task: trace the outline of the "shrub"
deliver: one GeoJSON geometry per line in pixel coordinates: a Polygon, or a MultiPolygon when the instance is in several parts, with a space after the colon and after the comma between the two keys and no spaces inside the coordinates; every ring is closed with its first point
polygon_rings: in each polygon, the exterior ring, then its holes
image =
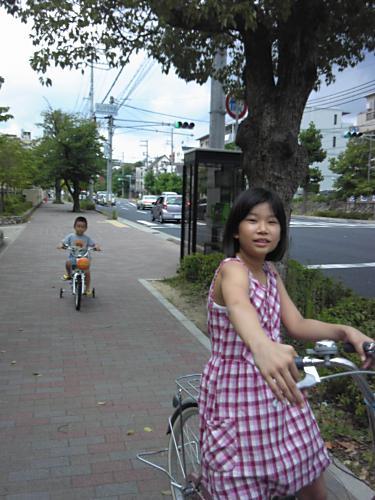
{"type": "Polygon", "coordinates": [[[9,194],[5,197],[4,210],[0,215],[10,216],[15,215],[21,215],[23,214],[32,207],[32,203],[28,201],[25,201],[24,196],[22,195],[9,194]]]}
{"type": "Polygon", "coordinates": [[[352,296],[353,292],[339,282],[325,276],[320,270],[308,269],[297,262],[289,259],[286,282],[286,287],[289,294],[302,315],[308,318],[314,318],[325,308],[335,306],[341,299],[352,296]]]}
{"type": "Polygon", "coordinates": [[[80,201],[80,207],[85,210],[95,210],[95,204],[92,200],[86,199],[80,201]]]}
{"type": "Polygon", "coordinates": [[[319,217],[328,217],[337,218],[365,220],[372,220],[373,218],[372,214],[368,213],[360,212],[354,212],[352,211],[348,212],[341,210],[320,210],[314,212],[313,215],[319,217]]]}
{"type": "Polygon", "coordinates": [[[202,288],[206,288],[208,290],[216,269],[219,265],[224,256],[223,254],[218,252],[205,255],[200,253],[192,254],[184,257],[182,261],[178,272],[182,279],[199,284],[202,288]]]}

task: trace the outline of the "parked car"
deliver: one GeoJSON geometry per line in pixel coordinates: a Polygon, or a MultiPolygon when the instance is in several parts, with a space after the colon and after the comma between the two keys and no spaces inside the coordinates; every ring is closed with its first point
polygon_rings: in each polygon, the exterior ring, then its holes
{"type": "Polygon", "coordinates": [[[172,220],[177,222],[181,222],[182,196],[180,195],[164,195],[158,197],[154,205],[152,205],[151,212],[151,221],[157,220],[162,223],[168,220],[172,220]]]}
{"type": "Polygon", "coordinates": [[[145,195],[137,201],[136,205],[137,209],[143,210],[152,208],[153,203],[155,203],[158,197],[155,195],[145,195]]]}
{"type": "MultiPolygon", "coordinates": [[[[107,192],[105,191],[98,191],[95,196],[95,202],[100,205],[104,206],[108,205],[107,198],[107,192]]],[[[116,198],[114,194],[112,192],[111,202],[111,206],[116,206],[116,198]]]]}

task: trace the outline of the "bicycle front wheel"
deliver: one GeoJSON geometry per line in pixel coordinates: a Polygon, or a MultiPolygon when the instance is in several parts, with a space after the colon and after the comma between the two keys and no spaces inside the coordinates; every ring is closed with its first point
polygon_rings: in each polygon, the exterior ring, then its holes
{"type": "MultiPolygon", "coordinates": [[[[200,474],[200,457],[199,434],[199,415],[197,406],[190,406],[183,409],[175,420],[171,431],[168,448],[168,465],[170,474],[179,485],[185,486],[189,477],[194,476],[198,477],[200,474]]],[[[172,496],[174,500],[182,500],[186,497],[181,489],[171,485],[172,496]]]]}
{"type": "Polygon", "coordinates": [[[80,310],[82,293],[82,277],[79,275],[76,276],[75,289],[75,306],[76,310],[80,310]]]}

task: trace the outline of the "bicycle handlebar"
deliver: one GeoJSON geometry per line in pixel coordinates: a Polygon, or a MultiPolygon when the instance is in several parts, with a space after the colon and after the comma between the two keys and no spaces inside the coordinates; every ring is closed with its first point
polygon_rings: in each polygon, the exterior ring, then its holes
{"type": "MultiPolygon", "coordinates": [[[[295,363],[298,369],[303,369],[307,366],[314,366],[324,364],[328,364],[331,356],[335,354],[335,350],[332,350],[332,346],[329,346],[328,349],[319,351],[319,350],[315,349],[310,352],[316,356],[322,356],[322,358],[318,358],[302,357],[299,356],[295,357],[295,363]]],[[[363,343],[363,349],[365,353],[366,357],[371,357],[375,358],[375,342],[369,342],[367,341],[363,343]]],[[[344,351],[348,353],[352,353],[356,352],[354,346],[350,343],[344,343],[344,351]]],[[[325,347],[327,347],[325,343],[325,347]]]]}

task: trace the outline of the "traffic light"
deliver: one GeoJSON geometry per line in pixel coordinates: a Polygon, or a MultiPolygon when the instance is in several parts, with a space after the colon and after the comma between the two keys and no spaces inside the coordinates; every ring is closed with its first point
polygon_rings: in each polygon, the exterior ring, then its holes
{"type": "Polygon", "coordinates": [[[195,123],[191,122],[190,123],[188,122],[177,121],[176,123],[175,121],[174,127],[176,128],[189,129],[193,129],[195,125],[195,123]]]}
{"type": "Polygon", "coordinates": [[[363,135],[362,132],[359,132],[358,127],[350,127],[349,129],[344,135],[345,138],[359,137],[363,135]]]}

